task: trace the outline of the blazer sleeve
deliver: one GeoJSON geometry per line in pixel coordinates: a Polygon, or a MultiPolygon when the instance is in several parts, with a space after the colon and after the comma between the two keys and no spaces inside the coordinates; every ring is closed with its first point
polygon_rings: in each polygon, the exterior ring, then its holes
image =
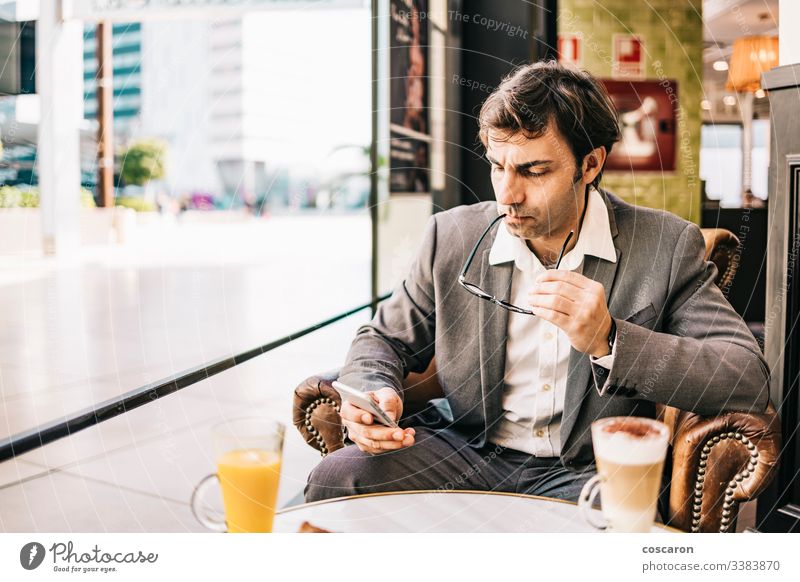
{"type": "Polygon", "coordinates": [[[754,337],[740,316],[736,313],[715,283],[717,268],[713,262],[704,260],[705,246],[702,234],[697,224],[688,224],[681,233],[673,256],[662,332],[657,332],[627,321],[617,320],[616,353],[610,371],[592,364],[595,386],[601,396],[645,399],[704,415],[717,415],[727,411],[762,412],[766,409],[769,397],[769,368],[754,337]]]}
{"type": "Polygon", "coordinates": [[[409,372],[421,373],[426,370],[434,355],[435,334],[435,302],[433,270],[437,241],[437,224],[435,214],[428,221],[421,244],[408,274],[403,281],[394,288],[391,296],[379,305],[371,322],[359,328],[347,354],[345,365],[340,372],[340,381],[366,392],[388,386],[394,388],[403,399],[402,384],[409,372]]]}

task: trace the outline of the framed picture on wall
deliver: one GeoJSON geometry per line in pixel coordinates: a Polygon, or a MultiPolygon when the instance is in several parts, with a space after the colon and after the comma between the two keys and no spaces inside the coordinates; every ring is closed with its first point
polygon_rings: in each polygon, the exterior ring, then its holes
{"type": "Polygon", "coordinates": [[[389,190],[391,194],[417,194],[430,192],[430,147],[431,139],[429,123],[429,59],[428,0],[390,0],[390,69],[391,73],[389,101],[390,109],[390,173],[389,190]]]}
{"type": "Polygon", "coordinates": [[[410,194],[426,193],[430,191],[429,174],[430,163],[429,150],[429,141],[411,138],[400,133],[392,132],[390,142],[391,159],[390,164],[390,192],[410,194]]]}
{"type": "Polygon", "coordinates": [[[622,138],[613,148],[604,168],[609,171],[674,171],[676,162],[676,112],[679,106],[677,87],[677,82],[673,80],[651,81],[634,81],[602,80],[619,113],[619,119],[622,138]]]}

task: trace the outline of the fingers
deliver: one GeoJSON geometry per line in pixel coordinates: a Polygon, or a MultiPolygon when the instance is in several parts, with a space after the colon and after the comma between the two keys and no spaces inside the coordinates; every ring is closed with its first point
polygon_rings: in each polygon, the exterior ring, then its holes
{"type": "Polygon", "coordinates": [[[414,435],[410,433],[411,429],[406,430],[365,426],[356,424],[349,424],[347,428],[350,438],[361,450],[372,454],[399,449],[410,446],[414,443],[414,435]]]}
{"type": "Polygon", "coordinates": [[[567,316],[581,318],[605,311],[605,294],[603,284],[587,279],[584,287],[575,286],[573,281],[560,280],[541,280],[532,287],[527,296],[528,304],[533,308],[545,308],[551,311],[560,313],[567,316]]]}
{"type": "Polygon", "coordinates": [[[545,320],[562,329],[567,328],[569,321],[569,316],[563,314],[563,313],[549,309],[545,307],[533,307],[532,310],[536,316],[540,317],[545,320]]]}
{"type": "Polygon", "coordinates": [[[340,411],[340,415],[344,421],[355,422],[365,424],[372,424],[372,415],[346,400],[343,400],[340,411]]]}
{"type": "MultiPolygon", "coordinates": [[[[347,429],[349,438],[363,451],[370,454],[375,454],[407,447],[414,444],[415,432],[413,428],[401,429],[388,427],[377,423],[371,414],[345,400],[342,404],[340,412],[343,423],[347,429]]],[[[381,389],[367,393],[387,415],[396,420],[402,416],[402,401],[394,389],[386,387],[381,389]]]]}
{"type": "MultiPolygon", "coordinates": [[[[365,393],[377,403],[379,407],[387,413],[393,420],[397,421],[402,415],[402,401],[397,393],[393,388],[385,387],[375,391],[371,391],[365,393]]],[[[373,415],[348,401],[344,400],[341,407],[340,414],[342,419],[363,424],[373,424],[374,420],[373,415]]]]}
{"type": "Polygon", "coordinates": [[[352,423],[347,423],[348,434],[351,440],[357,445],[359,449],[370,454],[376,454],[384,452],[408,447],[414,444],[415,434],[414,429],[410,428],[405,430],[382,427],[373,427],[352,423]],[[384,431],[389,431],[389,438],[384,438],[387,436],[384,431]],[[372,432],[370,429],[379,430],[379,433],[372,432]]]}
{"type": "Polygon", "coordinates": [[[558,295],[569,299],[575,302],[579,302],[583,296],[584,290],[571,284],[554,281],[549,281],[535,284],[528,293],[529,298],[538,295],[558,295]]]}
{"type": "Polygon", "coordinates": [[[405,435],[403,429],[396,429],[379,425],[366,425],[360,424],[356,426],[357,434],[365,440],[378,441],[384,441],[401,442],[405,435]]]}
{"type": "Polygon", "coordinates": [[[396,421],[402,416],[402,401],[396,391],[389,387],[385,387],[371,393],[373,398],[377,400],[379,407],[386,412],[389,417],[396,421]]]}
{"type": "Polygon", "coordinates": [[[563,269],[548,269],[536,276],[535,281],[539,283],[546,281],[559,281],[569,283],[580,288],[589,288],[595,281],[586,277],[579,273],[563,269]]]}
{"type": "Polygon", "coordinates": [[[530,297],[529,304],[535,308],[545,308],[551,311],[560,313],[565,316],[569,316],[573,314],[576,309],[579,305],[572,301],[558,295],[543,295],[535,294],[530,297]]]}

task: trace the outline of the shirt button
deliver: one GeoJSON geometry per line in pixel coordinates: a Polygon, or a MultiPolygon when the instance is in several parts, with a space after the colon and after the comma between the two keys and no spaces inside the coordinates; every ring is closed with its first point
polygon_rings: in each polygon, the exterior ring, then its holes
{"type": "Polygon", "coordinates": [[[548,332],[547,331],[544,335],[544,338],[547,340],[551,340],[553,337],[552,333],[548,332]]]}
{"type": "Polygon", "coordinates": [[[551,385],[547,384],[544,384],[542,387],[543,391],[549,391],[551,389],[551,385]]]}
{"type": "Polygon", "coordinates": [[[542,429],[537,429],[535,432],[535,436],[540,438],[544,436],[544,430],[542,429]]]}

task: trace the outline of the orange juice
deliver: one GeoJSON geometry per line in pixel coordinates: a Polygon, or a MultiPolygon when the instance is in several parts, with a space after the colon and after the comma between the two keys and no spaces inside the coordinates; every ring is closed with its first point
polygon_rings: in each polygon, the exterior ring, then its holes
{"type": "Polygon", "coordinates": [[[222,490],[226,521],[230,533],[270,532],[272,527],[281,468],[281,456],[279,452],[256,449],[240,449],[226,452],[218,462],[218,475],[222,490]]]}

